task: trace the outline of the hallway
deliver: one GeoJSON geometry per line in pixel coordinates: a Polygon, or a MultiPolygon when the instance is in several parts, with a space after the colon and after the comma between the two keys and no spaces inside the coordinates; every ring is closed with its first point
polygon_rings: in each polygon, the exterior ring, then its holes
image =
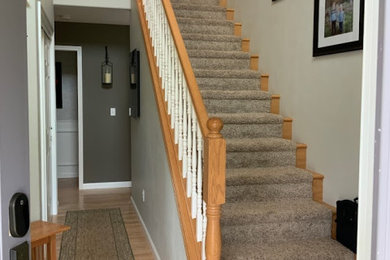
{"type": "MultiPolygon", "coordinates": [[[[59,208],[58,215],[52,217],[52,222],[63,224],[65,221],[66,212],[73,210],[95,209],[114,208],[120,208],[126,228],[131,246],[135,259],[140,260],[145,260],[154,259],[153,253],[137,214],[130,200],[131,193],[131,189],[126,188],[97,190],[90,190],[78,191],[78,179],[74,178],[69,179],[58,179],[58,188],[59,208]]],[[[60,234],[57,238],[57,257],[59,254],[61,243],[61,237],[60,234]]]]}

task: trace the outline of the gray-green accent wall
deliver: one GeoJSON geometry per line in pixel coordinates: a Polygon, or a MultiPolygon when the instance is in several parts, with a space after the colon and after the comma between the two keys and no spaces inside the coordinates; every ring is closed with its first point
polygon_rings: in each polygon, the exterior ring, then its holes
{"type": "Polygon", "coordinates": [[[131,181],[130,152],[130,121],[128,109],[129,105],[129,26],[74,23],[59,23],[55,24],[56,45],[73,45],[82,47],[83,71],[83,111],[84,141],[84,183],[131,181]],[[102,88],[101,79],[101,64],[104,60],[106,44],[108,48],[109,57],[114,66],[113,73],[113,87],[109,89],[102,88]],[[109,116],[111,107],[116,108],[116,117],[109,116]]]}

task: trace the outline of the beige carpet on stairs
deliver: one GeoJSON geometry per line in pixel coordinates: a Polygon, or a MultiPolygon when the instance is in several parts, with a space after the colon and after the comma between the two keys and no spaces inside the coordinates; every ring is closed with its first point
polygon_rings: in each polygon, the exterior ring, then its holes
{"type": "Polygon", "coordinates": [[[92,210],[68,211],[66,215],[65,225],[71,226],[71,229],[63,234],[59,259],[62,260],[113,260],[132,260],[134,259],[120,210],[118,207],[114,209],[102,209],[92,210]]]}
{"type": "Polygon", "coordinates": [[[329,259],[354,259],[353,253],[331,238],[331,213],[329,209],[312,200],[312,175],[308,171],[296,168],[296,144],[289,140],[282,139],[283,116],[270,113],[271,94],[260,90],[260,72],[250,70],[250,54],[241,51],[241,38],[234,35],[234,22],[226,20],[226,9],[218,6],[219,0],[171,0],[200,90],[210,117],[216,116],[224,120],[224,128],[222,132],[227,142],[227,181],[226,203],[223,207],[221,223],[222,229],[222,259],[306,259],[310,260],[329,259]]]}

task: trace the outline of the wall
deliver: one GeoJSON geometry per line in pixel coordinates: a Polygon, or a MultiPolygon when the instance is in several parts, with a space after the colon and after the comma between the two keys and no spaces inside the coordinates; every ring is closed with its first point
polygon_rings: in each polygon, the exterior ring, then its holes
{"type": "Polygon", "coordinates": [[[0,227],[0,259],[9,260],[9,249],[25,241],[30,241],[30,236],[28,232],[23,238],[14,238],[9,236],[9,220],[8,213],[9,202],[14,193],[19,192],[23,192],[29,197],[30,184],[29,177],[29,151],[28,128],[28,93],[27,66],[26,13],[26,1],[3,1],[0,10],[0,35],[2,35],[0,42],[0,76],[1,80],[0,85],[0,199],[1,216],[0,227]]]}
{"type": "Polygon", "coordinates": [[[270,73],[270,91],[281,95],[281,114],[294,118],[293,129],[293,140],[308,144],[308,168],[325,175],[324,190],[324,200],[334,206],[337,199],[355,198],[358,193],[359,142],[362,60],[362,52],[358,51],[315,58],[312,57],[314,1],[301,0],[287,1],[278,1],[273,4],[270,0],[266,1],[250,0],[243,1],[229,0],[228,7],[236,10],[236,21],[243,23],[243,36],[251,39],[251,53],[260,55],[260,72],[270,73]]]}
{"type": "Polygon", "coordinates": [[[185,251],[177,211],[165,149],[155,100],[150,72],[142,34],[139,22],[135,0],[132,0],[133,9],[131,13],[131,49],[136,48],[140,50],[141,60],[141,115],[140,119],[132,120],[131,128],[132,144],[132,177],[133,181],[132,196],[146,225],[155,246],[161,259],[179,260],[186,259],[185,251]],[[142,189],[146,190],[145,202],[142,202],[142,189]]]}
{"type": "Polygon", "coordinates": [[[54,25],[54,9],[53,0],[40,0],[41,2],[42,7],[47,17],[52,25],[54,25]]]}
{"type": "Polygon", "coordinates": [[[62,81],[62,108],[56,108],[57,122],[57,178],[73,178],[78,177],[78,112],[77,73],[77,53],[69,51],[55,51],[55,61],[61,63],[62,81]]]}
{"type": "Polygon", "coordinates": [[[83,87],[84,161],[84,183],[130,181],[130,120],[128,115],[129,99],[129,27],[125,26],[66,23],[56,23],[56,45],[75,45],[82,46],[83,70],[83,87]],[[104,60],[105,56],[104,46],[108,46],[110,59],[114,65],[113,85],[112,89],[103,89],[101,83],[101,64],[104,60]],[[110,117],[110,107],[116,107],[116,117],[110,117]]]}
{"type": "Polygon", "coordinates": [[[27,36],[28,72],[28,89],[29,137],[29,150],[30,172],[30,215],[31,221],[41,220],[41,197],[40,166],[39,130],[39,80],[38,49],[37,2],[36,0],[31,0],[30,4],[27,8],[27,36]]]}

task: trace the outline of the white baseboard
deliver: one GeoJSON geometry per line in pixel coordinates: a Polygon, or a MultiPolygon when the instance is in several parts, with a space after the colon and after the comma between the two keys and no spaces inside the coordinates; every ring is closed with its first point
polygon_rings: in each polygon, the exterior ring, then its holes
{"type": "Polygon", "coordinates": [[[132,196],[131,199],[131,200],[134,207],[139,218],[144,229],[148,239],[153,251],[154,255],[157,260],[161,260],[161,259],[156,248],[148,230],[138,209],[134,200],[132,196]]]}
{"type": "Polygon", "coordinates": [[[57,178],[77,178],[78,176],[78,165],[57,165],[57,178]]]}
{"type": "Polygon", "coordinates": [[[133,186],[131,181],[126,181],[124,182],[111,182],[93,183],[84,183],[80,189],[81,190],[100,189],[120,188],[125,188],[133,186]]]}

